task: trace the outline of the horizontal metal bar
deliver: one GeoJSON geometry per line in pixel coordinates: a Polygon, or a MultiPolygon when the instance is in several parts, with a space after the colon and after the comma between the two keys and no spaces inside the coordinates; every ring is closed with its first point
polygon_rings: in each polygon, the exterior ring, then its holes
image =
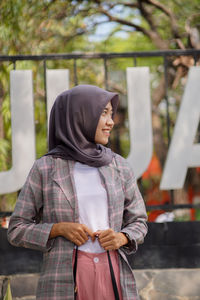
{"type": "Polygon", "coordinates": [[[196,50],[197,49],[187,49],[185,50],[166,50],[150,51],[146,51],[138,52],[140,51],[132,52],[110,53],[72,53],[54,54],[32,55],[13,55],[9,56],[5,55],[0,55],[0,61],[9,61],[30,60],[50,60],[71,59],[81,59],[114,58],[121,58],[142,57],[153,57],[174,56],[182,56],[180,55],[186,56],[190,55],[195,56],[195,57],[199,55],[200,57],[200,49],[196,50]]]}
{"type": "Polygon", "coordinates": [[[2,218],[6,217],[11,216],[12,212],[2,212],[1,210],[0,214],[0,218],[2,218]]]}
{"type": "MultiPolygon", "coordinates": [[[[200,209],[200,204],[173,204],[168,204],[166,205],[153,205],[151,206],[147,205],[146,207],[147,211],[159,210],[170,211],[168,210],[183,209],[200,209]]],[[[1,211],[0,213],[0,217],[2,218],[4,217],[11,216],[12,212],[5,212],[1,211]]]]}
{"type": "Polygon", "coordinates": [[[193,209],[191,208],[195,209],[200,208],[200,204],[173,204],[175,205],[171,204],[166,204],[168,205],[155,205],[149,206],[147,205],[146,207],[147,211],[160,210],[164,210],[169,211],[167,210],[183,209],[193,209]]]}

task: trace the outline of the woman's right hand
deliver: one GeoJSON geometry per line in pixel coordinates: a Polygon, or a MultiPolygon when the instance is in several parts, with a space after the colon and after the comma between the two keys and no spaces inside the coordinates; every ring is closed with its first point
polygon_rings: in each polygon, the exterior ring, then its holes
{"type": "Polygon", "coordinates": [[[86,225],[78,223],[68,222],[60,222],[62,223],[57,223],[53,225],[51,230],[49,238],[54,238],[58,236],[61,236],[69,240],[78,246],[80,246],[85,243],[88,239],[88,236],[90,236],[93,242],[95,239],[95,237],[93,233],[86,225]]]}

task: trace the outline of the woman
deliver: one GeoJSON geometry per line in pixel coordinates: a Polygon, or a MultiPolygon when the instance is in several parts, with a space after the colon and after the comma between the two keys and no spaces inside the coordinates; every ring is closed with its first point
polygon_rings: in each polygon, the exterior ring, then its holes
{"type": "Polygon", "coordinates": [[[143,200],[140,194],[133,174],[125,159],[114,153],[105,146],[108,142],[109,136],[114,124],[113,119],[118,103],[118,95],[90,85],[79,85],[58,96],[52,108],[49,127],[49,152],[34,163],[26,182],[19,196],[8,230],[8,238],[11,244],[44,251],[43,264],[37,290],[37,300],[49,300],[74,299],[74,289],[77,285],[77,300],[115,299],[107,253],[110,253],[113,269],[120,300],[135,300],[139,299],[135,283],[134,276],[125,254],[135,253],[138,244],[142,243],[147,231],[146,222],[146,213],[143,200]],[[73,277],[73,267],[77,262],[76,278],[73,277]],[[77,261],[74,253],[78,253],[77,261]]]}

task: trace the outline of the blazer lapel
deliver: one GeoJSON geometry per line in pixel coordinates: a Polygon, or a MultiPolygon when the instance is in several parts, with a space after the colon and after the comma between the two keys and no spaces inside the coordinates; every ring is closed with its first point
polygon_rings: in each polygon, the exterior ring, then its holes
{"type": "Polygon", "coordinates": [[[109,166],[104,166],[99,168],[100,175],[105,186],[107,192],[108,198],[108,211],[110,223],[110,227],[113,228],[114,224],[114,219],[113,221],[114,215],[114,204],[115,196],[114,198],[115,192],[115,185],[117,181],[119,176],[118,173],[117,168],[110,164],[109,166]]]}
{"type": "Polygon", "coordinates": [[[55,161],[55,168],[53,174],[53,179],[60,187],[65,195],[67,200],[72,208],[74,212],[75,220],[75,222],[78,222],[79,218],[78,213],[78,204],[75,186],[73,174],[74,165],[74,161],[69,160],[65,160],[58,158],[55,161]]]}

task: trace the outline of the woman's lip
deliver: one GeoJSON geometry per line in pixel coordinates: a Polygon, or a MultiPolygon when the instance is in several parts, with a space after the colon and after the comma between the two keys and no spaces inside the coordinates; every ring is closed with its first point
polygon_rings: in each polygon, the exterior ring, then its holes
{"type": "Polygon", "coordinates": [[[108,135],[109,137],[110,135],[110,130],[104,129],[103,130],[104,134],[108,135]]]}

